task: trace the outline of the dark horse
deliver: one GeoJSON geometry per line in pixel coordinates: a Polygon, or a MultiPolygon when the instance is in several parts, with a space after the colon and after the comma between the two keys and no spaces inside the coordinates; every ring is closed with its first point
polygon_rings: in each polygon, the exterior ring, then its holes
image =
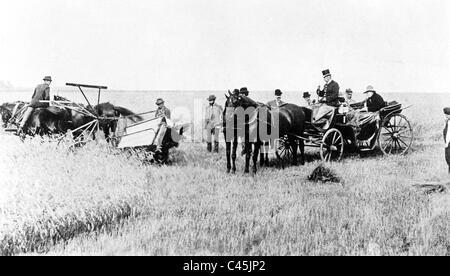
{"type": "MultiPolygon", "coordinates": [[[[253,160],[253,173],[257,173],[257,161],[259,152],[261,145],[269,140],[273,140],[282,137],[287,137],[292,148],[293,156],[293,164],[297,166],[297,145],[299,145],[301,154],[301,164],[304,164],[304,141],[300,138],[303,134],[305,127],[305,114],[302,107],[292,104],[285,104],[276,109],[271,110],[268,106],[254,101],[250,98],[242,95],[232,94],[227,98],[227,105],[235,109],[234,113],[224,114],[224,122],[230,123],[231,118],[235,116],[242,117],[235,111],[239,108],[244,111],[244,120],[238,120],[238,123],[234,129],[243,131],[246,152],[245,165],[245,173],[249,173],[249,166],[251,156],[253,160]]],[[[228,126],[224,126],[224,132],[231,128],[228,126]]]]}
{"type": "Polygon", "coordinates": [[[24,102],[20,101],[12,103],[4,103],[1,105],[0,106],[0,113],[3,127],[6,128],[9,122],[12,117],[12,114],[14,109],[18,104],[18,108],[16,109],[20,110],[25,104],[24,102]]]}
{"type": "Polygon", "coordinates": [[[237,124],[237,116],[235,113],[235,106],[234,102],[235,98],[228,90],[229,96],[225,95],[226,98],[225,107],[223,111],[223,132],[225,140],[226,147],[227,169],[227,173],[235,173],[236,171],[236,163],[235,165],[237,155],[238,139],[238,135],[243,133],[239,130],[237,124]]]}
{"type": "MultiPolygon", "coordinates": [[[[134,122],[138,122],[143,120],[143,118],[126,108],[120,106],[116,106],[108,102],[106,103],[102,103],[96,106],[92,107],[74,103],[70,103],[67,108],[65,108],[66,113],[64,119],[67,124],[65,129],[71,130],[75,130],[85,125],[94,120],[99,119],[99,127],[104,133],[106,139],[109,143],[111,137],[111,133],[115,133],[117,128],[117,117],[123,116],[134,122]]],[[[59,96],[55,96],[55,101],[63,101],[70,102],[66,99],[59,96]]]]}
{"type": "Polygon", "coordinates": [[[121,116],[125,117],[129,119],[134,123],[144,120],[141,116],[135,114],[135,113],[128,109],[120,106],[116,106],[108,102],[106,103],[102,103],[94,107],[95,112],[100,118],[100,124],[99,122],[100,127],[103,131],[106,139],[109,143],[111,137],[111,133],[115,134],[117,127],[117,118],[121,116]]]}

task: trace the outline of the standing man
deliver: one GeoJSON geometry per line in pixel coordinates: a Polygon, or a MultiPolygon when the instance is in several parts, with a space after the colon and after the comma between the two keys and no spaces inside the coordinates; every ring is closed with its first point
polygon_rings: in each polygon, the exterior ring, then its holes
{"type": "Polygon", "coordinates": [[[445,150],[445,158],[448,165],[448,172],[450,175],[450,125],[449,127],[450,119],[450,107],[447,107],[443,109],[445,116],[445,127],[443,132],[444,136],[445,150]]]}
{"type": "Polygon", "coordinates": [[[33,113],[36,108],[45,108],[49,106],[49,103],[41,103],[40,101],[50,101],[50,85],[52,81],[51,76],[47,76],[43,79],[44,83],[39,85],[35,89],[33,94],[32,99],[25,112],[19,127],[17,131],[17,135],[21,136],[26,133],[26,127],[29,119],[33,113]]]}
{"type": "Polygon", "coordinates": [[[321,90],[319,85],[317,93],[320,98],[319,103],[322,103],[313,118],[313,124],[318,127],[320,127],[324,130],[328,129],[335,111],[335,108],[339,106],[339,87],[338,83],[333,80],[329,69],[322,71],[322,72],[325,83],[323,90],[321,90]]]}
{"type": "Polygon", "coordinates": [[[168,121],[170,121],[171,115],[171,113],[169,109],[165,106],[165,101],[161,98],[160,98],[156,100],[157,109],[155,113],[155,118],[161,117],[162,119],[157,133],[155,138],[156,146],[156,152],[162,153],[162,146],[163,140],[167,130],[168,125],[168,121]]]}
{"type": "Polygon", "coordinates": [[[206,132],[207,138],[207,151],[210,152],[212,151],[212,137],[214,134],[214,152],[219,153],[219,141],[220,127],[222,123],[222,118],[223,108],[219,105],[215,103],[216,99],[216,95],[210,95],[208,99],[209,103],[205,111],[205,119],[204,124],[206,132]]]}
{"type": "Polygon", "coordinates": [[[276,89],[275,92],[275,100],[270,101],[266,104],[271,108],[278,108],[282,105],[285,104],[281,99],[282,95],[282,91],[280,89],[276,89]]]}
{"type": "Polygon", "coordinates": [[[356,101],[352,98],[353,92],[350,88],[348,89],[346,89],[345,94],[345,100],[348,106],[349,105],[356,103],[356,101]]]}

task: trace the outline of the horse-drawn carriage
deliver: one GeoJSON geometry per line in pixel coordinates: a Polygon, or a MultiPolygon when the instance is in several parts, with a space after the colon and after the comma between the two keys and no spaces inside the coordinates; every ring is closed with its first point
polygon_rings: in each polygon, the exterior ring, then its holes
{"type": "MultiPolygon", "coordinates": [[[[389,155],[393,154],[402,155],[406,153],[411,147],[413,140],[413,131],[410,123],[406,117],[400,112],[407,108],[402,108],[402,105],[396,102],[391,102],[371,117],[374,119],[362,126],[353,124],[349,120],[349,113],[345,112],[340,108],[336,108],[334,116],[332,117],[330,127],[326,130],[318,128],[312,124],[313,110],[316,106],[312,109],[304,108],[307,120],[304,135],[296,137],[305,142],[305,146],[320,148],[320,156],[323,161],[340,161],[346,149],[355,150],[361,152],[374,150],[378,147],[384,155],[389,155]]],[[[282,160],[288,160],[292,159],[292,146],[286,136],[274,141],[274,150],[277,157],[282,160]]]]}
{"type": "MultiPolygon", "coordinates": [[[[49,107],[36,110],[36,115],[32,122],[33,126],[26,129],[29,136],[48,134],[60,141],[71,135],[70,147],[80,146],[90,140],[95,140],[99,132],[103,131],[106,140],[115,148],[142,152],[146,152],[145,158],[161,163],[167,162],[170,147],[177,147],[189,125],[175,125],[168,119],[164,117],[156,117],[144,120],[143,115],[156,113],[152,111],[136,114],[125,108],[107,103],[100,103],[101,91],[108,88],[106,86],[88,85],[83,84],[67,83],[67,86],[77,87],[86,101],[87,105],[76,103],[56,95],[52,101],[41,101],[49,103],[49,107]],[[160,130],[163,123],[167,126],[167,130],[162,140],[161,151],[156,152],[155,139],[160,130]],[[97,96],[97,105],[92,106],[83,88],[98,89],[97,96]]],[[[8,117],[6,131],[15,132],[18,128],[22,115],[27,107],[26,103],[22,103],[15,106],[18,110],[13,112],[12,119],[8,117]]]]}

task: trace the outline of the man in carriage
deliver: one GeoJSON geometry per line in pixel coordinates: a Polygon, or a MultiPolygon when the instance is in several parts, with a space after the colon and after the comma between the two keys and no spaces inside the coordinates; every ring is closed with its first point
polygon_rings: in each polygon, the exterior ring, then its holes
{"type": "Polygon", "coordinates": [[[45,108],[50,105],[47,103],[42,103],[41,101],[50,101],[50,86],[52,79],[49,75],[43,78],[44,83],[37,86],[34,91],[31,102],[30,103],[25,111],[17,131],[17,135],[22,135],[26,132],[26,128],[28,121],[32,115],[35,109],[40,108],[45,108]]]}
{"type": "Polygon", "coordinates": [[[350,125],[354,127],[355,131],[355,137],[359,140],[364,140],[370,143],[376,135],[377,131],[380,126],[380,122],[381,118],[379,112],[382,109],[387,105],[382,97],[382,96],[377,93],[373,86],[369,85],[364,93],[367,99],[364,102],[364,107],[361,109],[355,109],[347,113],[347,119],[350,125]]]}
{"type": "Polygon", "coordinates": [[[324,130],[328,129],[333,118],[336,108],[340,106],[339,97],[339,84],[333,80],[331,74],[329,69],[322,71],[325,83],[324,87],[321,91],[320,85],[317,90],[317,93],[320,98],[319,103],[321,103],[320,107],[313,111],[313,117],[312,121],[313,125],[324,130]]]}

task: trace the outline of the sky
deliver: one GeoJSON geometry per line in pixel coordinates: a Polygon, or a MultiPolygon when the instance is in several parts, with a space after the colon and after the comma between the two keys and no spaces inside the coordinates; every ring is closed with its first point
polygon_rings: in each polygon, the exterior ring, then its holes
{"type": "Polygon", "coordinates": [[[293,0],[100,0],[0,0],[0,80],[9,81],[16,87],[33,87],[46,75],[52,75],[55,86],[63,86],[67,82],[106,85],[114,89],[139,90],[225,90],[245,86],[252,90],[268,90],[311,91],[323,84],[321,70],[329,68],[342,89],[351,88],[355,91],[362,91],[370,84],[380,91],[393,92],[450,92],[450,86],[445,83],[450,74],[450,5],[448,0],[325,0],[315,1],[293,0]]]}

